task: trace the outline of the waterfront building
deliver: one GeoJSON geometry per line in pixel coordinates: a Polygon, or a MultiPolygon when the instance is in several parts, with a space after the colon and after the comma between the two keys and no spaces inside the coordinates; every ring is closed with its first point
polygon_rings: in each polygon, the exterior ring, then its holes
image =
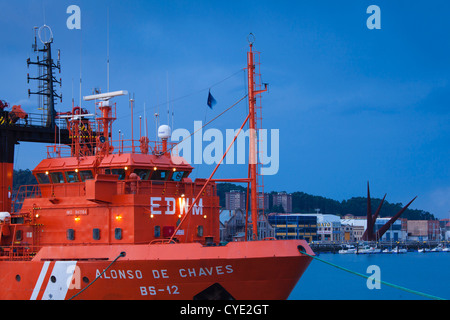
{"type": "MultiPolygon", "coordinates": [[[[224,242],[237,241],[241,241],[245,239],[245,211],[241,209],[234,210],[223,210],[220,214],[221,231],[221,236],[220,240],[224,242]]],[[[259,239],[275,237],[275,230],[269,222],[266,216],[261,212],[258,217],[258,235],[259,239]]],[[[251,223],[251,214],[249,211],[248,218],[248,223],[251,223]]],[[[251,239],[251,228],[248,231],[248,239],[251,239]]]]}
{"type": "Polygon", "coordinates": [[[440,229],[438,220],[408,220],[407,224],[408,240],[419,241],[440,240],[440,229]]]}
{"type": "Polygon", "coordinates": [[[275,237],[278,239],[304,239],[310,242],[318,240],[317,233],[317,215],[297,214],[280,214],[272,213],[268,215],[268,220],[269,222],[275,230],[275,237]]]}
{"type": "Polygon", "coordinates": [[[355,241],[359,241],[361,240],[365,230],[367,226],[367,222],[366,218],[359,217],[355,217],[350,215],[346,216],[344,216],[344,218],[340,220],[341,224],[341,225],[350,226],[352,229],[352,236],[350,239],[351,242],[355,241]]]}
{"type": "Polygon", "coordinates": [[[318,229],[317,234],[318,232],[318,240],[323,241],[333,241],[338,242],[342,241],[341,230],[341,222],[340,217],[336,215],[326,214],[322,214],[314,214],[317,218],[318,229]]]}
{"type": "MultiPolygon", "coordinates": [[[[407,235],[406,231],[402,230],[402,222],[400,219],[396,220],[384,234],[381,239],[376,239],[379,241],[405,241],[407,236],[407,235]]],[[[377,218],[374,227],[374,233],[375,233],[388,222],[391,218],[377,218]]]]}
{"type": "Polygon", "coordinates": [[[241,209],[237,209],[235,210],[223,210],[220,214],[219,220],[223,226],[223,231],[221,234],[221,241],[226,242],[233,241],[233,237],[240,233],[245,231],[245,212],[241,209]]]}
{"type": "Polygon", "coordinates": [[[439,221],[437,220],[428,220],[428,236],[429,240],[440,240],[440,228],[439,221]]]}
{"type": "MultiPolygon", "coordinates": [[[[246,192],[237,190],[232,190],[229,192],[225,192],[225,209],[230,210],[238,210],[236,209],[246,210],[246,192]]],[[[269,210],[269,203],[270,193],[258,193],[257,200],[258,198],[258,205],[260,209],[269,210]]]]}
{"type": "Polygon", "coordinates": [[[244,210],[246,209],[246,192],[244,192],[237,190],[232,190],[229,192],[225,192],[225,209],[228,210],[235,210],[239,209],[244,210]]]}
{"type": "Polygon", "coordinates": [[[439,221],[441,232],[441,240],[449,241],[450,239],[450,219],[442,219],[439,221]]]}
{"type": "Polygon", "coordinates": [[[355,241],[353,231],[353,226],[349,224],[341,224],[341,241],[350,242],[355,241]]]}
{"type": "MultiPolygon", "coordinates": [[[[405,241],[407,238],[407,228],[406,219],[397,219],[392,225],[384,234],[381,239],[376,239],[379,241],[405,241]]],[[[367,222],[366,217],[361,217],[345,216],[344,219],[341,219],[341,224],[343,225],[352,226],[353,236],[350,241],[361,241],[364,233],[367,227],[367,222]]],[[[386,218],[377,218],[374,227],[374,234],[391,219],[388,217],[386,218]]]]}
{"type": "MultiPolygon", "coordinates": [[[[267,215],[261,212],[258,216],[258,239],[273,238],[275,237],[275,229],[270,223],[267,215]]],[[[252,230],[250,228],[249,231],[248,238],[250,239],[252,234],[252,230]]],[[[249,223],[251,223],[251,215],[249,212],[249,223]]]]}
{"type": "Polygon", "coordinates": [[[258,193],[258,205],[259,209],[265,208],[264,209],[265,211],[269,210],[269,202],[270,194],[268,193],[258,193]]]}
{"type": "Polygon", "coordinates": [[[280,192],[272,195],[273,202],[273,206],[279,206],[283,207],[284,212],[287,213],[292,213],[292,195],[285,192],[280,192]]]}

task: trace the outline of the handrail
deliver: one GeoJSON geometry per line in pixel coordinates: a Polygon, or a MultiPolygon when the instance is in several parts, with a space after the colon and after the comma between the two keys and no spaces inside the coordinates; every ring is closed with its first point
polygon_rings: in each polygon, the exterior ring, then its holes
{"type": "Polygon", "coordinates": [[[150,245],[155,244],[172,244],[170,243],[176,244],[177,242],[175,240],[171,239],[155,239],[153,240],[149,243],[150,245]]]}
{"type": "Polygon", "coordinates": [[[23,245],[11,245],[9,246],[0,246],[0,260],[9,260],[7,261],[16,260],[31,260],[37,253],[40,250],[41,246],[23,245]]]}
{"type": "MultiPolygon", "coordinates": [[[[134,139],[122,139],[118,140],[110,140],[109,143],[113,147],[113,151],[110,151],[111,154],[151,154],[158,155],[163,153],[162,145],[162,141],[148,141],[148,148],[147,152],[141,149],[141,141],[134,139]]],[[[47,145],[47,159],[61,158],[72,157],[72,145],[55,144],[47,145]]],[[[178,155],[178,149],[177,147],[178,143],[168,142],[168,152],[172,152],[172,155],[178,155]]],[[[94,140],[87,142],[85,142],[90,144],[95,150],[99,144],[94,140]]]]}

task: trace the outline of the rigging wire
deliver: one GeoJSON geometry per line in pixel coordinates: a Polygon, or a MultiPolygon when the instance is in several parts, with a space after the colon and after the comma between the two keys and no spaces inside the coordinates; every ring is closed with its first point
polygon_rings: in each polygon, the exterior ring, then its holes
{"type": "Polygon", "coordinates": [[[247,97],[247,95],[246,95],[240,99],[228,108],[226,109],[218,115],[206,123],[201,127],[182,140],[179,142],[178,142],[171,147],[167,149],[167,152],[169,152],[175,147],[179,144],[188,139],[199,131],[201,130],[214,121],[221,116],[234,107],[247,97]]]}
{"type": "MultiPolygon", "coordinates": [[[[370,279],[380,283],[391,287],[397,289],[407,292],[434,300],[446,300],[446,299],[435,296],[421,292],[397,285],[380,280],[371,278],[373,279],[370,279]]],[[[369,276],[353,271],[324,260],[317,257],[309,254],[301,250],[299,250],[301,254],[303,254],[312,258],[316,260],[331,266],[341,270],[366,279],[369,279],[369,276]]]]}
{"type": "MultiPolygon", "coordinates": [[[[187,94],[167,101],[159,103],[150,107],[152,109],[158,109],[159,107],[167,105],[167,104],[175,102],[192,96],[208,90],[222,83],[231,78],[244,71],[244,69],[240,69],[240,70],[215,83],[214,84],[207,87],[187,94]]],[[[121,117],[116,118],[119,119],[123,119],[131,116],[132,115],[128,114],[121,117]]],[[[138,109],[135,111],[140,111],[143,109],[138,109]]]]}

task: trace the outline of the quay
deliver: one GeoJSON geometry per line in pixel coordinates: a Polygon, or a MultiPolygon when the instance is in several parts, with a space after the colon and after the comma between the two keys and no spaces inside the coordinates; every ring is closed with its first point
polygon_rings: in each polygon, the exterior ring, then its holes
{"type": "Polygon", "coordinates": [[[410,251],[416,251],[420,249],[432,249],[440,244],[446,247],[450,247],[450,241],[439,241],[404,241],[386,242],[388,241],[380,242],[373,241],[371,242],[326,242],[318,241],[309,243],[312,250],[316,253],[338,253],[340,249],[345,249],[347,245],[357,248],[363,244],[372,247],[376,247],[382,250],[387,249],[393,248],[397,246],[400,248],[404,248],[410,251]]]}

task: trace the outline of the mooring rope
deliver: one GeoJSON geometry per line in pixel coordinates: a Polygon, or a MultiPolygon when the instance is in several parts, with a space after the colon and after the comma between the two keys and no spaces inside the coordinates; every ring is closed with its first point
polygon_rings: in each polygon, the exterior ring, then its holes
{"type": "Polygon", "coordinates": [[[72,300],[84,291],[89,287],[106,272],[119,258],[127,256],[125,252],[120,252],[120,254],[108,265],[106,269],[104,269],[102,273],[101,273],[92,281],[84,288],[76,294],[74,295],[70,298],[67,300],[72,300]]]}
{"type": "MultiPolygon", "coordinates": [[[[443,298],[435,296],[414,290],[410,289],[384,281],[376,279],[370,279],[372,280],[391,287],[397,289],[407,292],[434,300],[448,300],[443,298]]],[[[353,271],[343,267],[337,265],[319,258],[315,256],[310,255],[303,251],[300,251],[300,253],[308,256],[316,260],[336,268],[354,275],[362,277],[369,280],[369,276],[353,271]]]]}

